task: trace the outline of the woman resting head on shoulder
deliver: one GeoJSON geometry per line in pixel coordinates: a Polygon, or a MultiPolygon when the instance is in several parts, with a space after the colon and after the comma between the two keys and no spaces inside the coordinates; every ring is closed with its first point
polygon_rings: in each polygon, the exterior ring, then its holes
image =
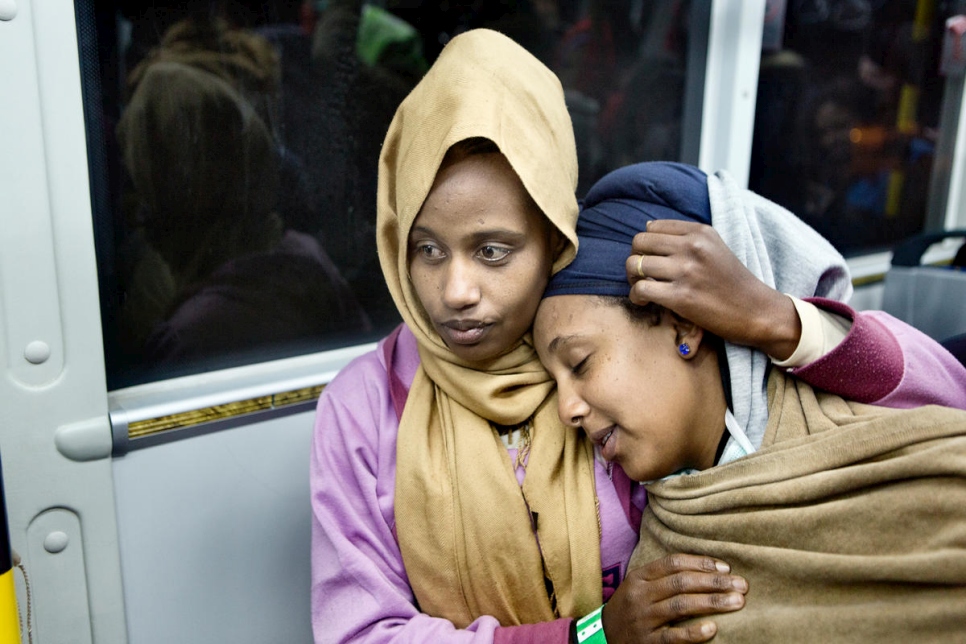
{"type": "Polygon", "coordinates": [[[641,307],[631,303],[623,259],[630,254],[632,237],[655,219],[711,224],[710,205],[706,187],[702,192],[703,172],[681,164],[652,163],[623,169],[606,176],[588,193],[578,226],[581,248],[577,259],[551,282],[534,323],[539,354],[558,384],[558,410],[562,423],[581,428],[597,444],[604,459],[618,463],[634,481],[651,481],[681,470],[704,469],[713,466],[726,436],[725,421],[728,406],[720,368],[726,364],[721,340],[694,323],[653,302],[641,307]],[[680,189],[653,195],[653,203],[643,201],[661,187],[660,181],[680,189]],[[619,187],[616,198],[597,201],[598,195],[619,187]],[[638,188],[642,197],[638,203],[630,200],[638,188]]]}
{"type": "Polygon", "coordinates": [[[678,551],[723,558],[749,582],[746,608],[714,618],[722,641],[885,641],[946,641],[961,630],[966,588],[966,411],[936,406],[894,410],[855,402],[815,389],[772,367],[762,352],[723,341],[695,323],[654,303],[638,307],[628,299],[627,273],[646,275],[645,259],[628,260],[636,232],[646,229],[684,235],[707,235],[710,223],[747,270],[778,291],[797,296],[847,297],[851,289],[842,259],[827,242],[779,206],[737,187],[726,173],[710,176],[683,164],[643,163],[612,172],[589,191],[577,226],[580,250],[574,262],[552,278],[537,314],[533,331],[538,353],[557,383],[560,421],[586,431],[605,460],[617,462],[631,478],[647,482],[648,502],[632,567],[678,551]]]}

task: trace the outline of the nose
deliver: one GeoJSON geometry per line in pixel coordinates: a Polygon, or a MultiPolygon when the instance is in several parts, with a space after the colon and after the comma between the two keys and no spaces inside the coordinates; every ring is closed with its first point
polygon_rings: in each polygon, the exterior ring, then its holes
{"type": "Polygon", "coordinates": [[[445,282],[443,286],[443,300],[445,305],[451,309],[456,310],[466,309],[479,303],[481,298],[481,291],[473,261],[459,258],[455,258],[449,264],[445,277],[445,282]]]}
{"type": "Polygon", "coordinates": [[[573,428],[580,428],[584,419],[590,411],[589,406],[577,393],[572,387],[565,383],[561,384],[558,380],[558,415],[562,423],[573,428]]]}

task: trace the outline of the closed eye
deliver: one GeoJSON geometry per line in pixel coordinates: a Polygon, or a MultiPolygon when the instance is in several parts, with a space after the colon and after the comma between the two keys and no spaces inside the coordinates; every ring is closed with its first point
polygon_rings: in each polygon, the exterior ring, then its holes
{"type": "Polygon", "coordinates": [[[570,369],[571,373],[575,376],[579,376],[583,374],[586,370],[590,356],[588,355],[580,361],[570,369]]]}

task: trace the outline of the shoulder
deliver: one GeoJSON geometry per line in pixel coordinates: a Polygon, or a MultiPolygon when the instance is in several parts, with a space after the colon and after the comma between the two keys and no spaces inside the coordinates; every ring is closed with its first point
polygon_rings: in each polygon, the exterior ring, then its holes
{"type": "Polygon", "coordinates": [[[323,396],[352,397],[360,392],[361,387],[375,391],[384,390],[388,396],[390,374],[400,379],[408,389],[420,364],[417,344],[411,331],[403,324],[398,330],[380,340],[374,349],[357,357],[339,371],[323,391],[323,396]],[[392,364],[387,363],[391,356],[392,364]],[[389,343],[394,343],[390,350],[389,343]]]}
{"type": "Polygon", "coordinates": [[[328,407],[359,410],[361,404],[365,408],[370,408],[383,399],[389,399],[389,376],[383,356],[384,337],[375,348],[355,358],[339,371],[329,383],[325,385],[320,397],[318,410],[320,414],[328,407]]]}
{"type": "Polygon", "coordinates": [[[418,351],[412,335],[404,325],[399,331],[381,340],[374,349],[356,358],[343,368],[323,390],[318,403],[316,418],[316,435],[335,424],[346,431],[351,427],[352,433],[360,437],[368,436],[373,438],[389,430],[393,435],[399,426],[392,400],[393,378],[407,390],[419,365],[418,351]],[[394,342],[393,351],[389,352],[390,342],[394,342]]]}
{"type": "MultiPolygon", "coordinates": [[[[311,470],[314,489],[326,486],[334,471],[342,485],[359,486],[359,489],[381,489],[391,499],[391,489],[395,474],[396,443],[398,431],[398,417],[393,403],[391,376],[398,373],[398,369],[387,369],[386,350],[389,337],[379,342],[376,348],[356,358],[342,369],[324,389],[319,399],[314,422],[311,470]]],[[[403,348],[408,350],[407,340],[403,339],[403,348]]],[[[417,360],[412,372],[419,366],[417,360]]],[[[418,355],[413,346],[412,353],[418,355]]],[[[405,338],[401,332],[398,337],[405,338]]]]}

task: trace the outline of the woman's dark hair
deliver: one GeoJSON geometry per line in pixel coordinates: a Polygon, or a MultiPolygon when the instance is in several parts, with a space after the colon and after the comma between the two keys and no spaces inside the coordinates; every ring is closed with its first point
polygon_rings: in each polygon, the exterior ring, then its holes
{"type": "Polygon", "coordinates": [[[501,153],[501,151],[495,142],[485,137],[473,137],[461,140],[451,146],[444,157],[440,169],[465,158],[473,155],[484,154],[501,153]]]}
{"type": "Polygon", "coordinates": [[[616,306],[622,309],[633,321],[647,324],[649,326],[655,326],[660,324],[661,316],[665,309],[664,307],[652,302],[642,306],[634,304],[628,297],[607,295],[600,295],[600,300],[609,305],[616,306]]]}

